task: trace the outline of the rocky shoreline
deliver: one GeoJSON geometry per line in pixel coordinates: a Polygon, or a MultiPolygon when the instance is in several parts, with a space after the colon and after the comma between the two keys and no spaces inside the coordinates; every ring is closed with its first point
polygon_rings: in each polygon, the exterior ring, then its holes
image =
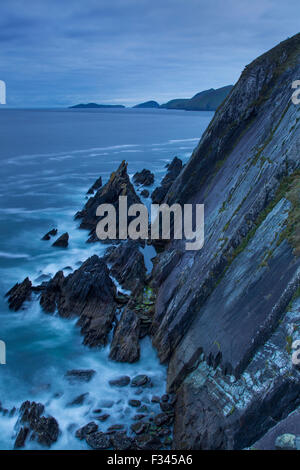
{"type": "MultiPolygon", "coordinates": [[[[152,192],[151,198],[154,203],[205,203],[205,248],[196,252],[186,251],[183,240],[163,241],[154,245],[157,250],[151,274],[147,273],[140,241],[115,241],[102,258],[94,255],[67,276],[60,270],[49,280],[34,286],[29,278],[15,285],[7,294],[10,310],[25,309],[28,302],[37,301],[45,313],[76,319],[84,344],[90,347],[110,346],[109,356],[113,361],[133,363],[140,359],[140,341],[149,335],[161,362],[168,365],[167,395],[143,401],[143,391],[151,386],[151,379],[144,374],[137,377],[117,377],[111,387],[128,387],[137,393],[128,400],[128,406],[137,410],[130,429],[123,429],[118,421],[104,432],[101,425],[110,414],[104,406],[82,428],[71,431],[93,449],[208,449],[295,448],[299,445],[300,367],[292,362],[293,343],[300,338],[300,212],[300,160],[299,155],[300,109],[291,102],[291,84],[300,74],[300,34],[282,43],[247,66],[229,96],[218,110],[186,166],[175,157],[159,187],[152,192]]],[[[119,195],[127,195],[129,204],[142,202],[128,175],[126,162],[122,162],[104,186],[98,177],[84,208],[75,215],[81,228],[89,230],[88,243],[96,242],[97,206],[103,203],[117,204],[119,195]]],[[[55,417],[45,415],[43,404],[25,402],[19,411],[16,446],[32,438],[50,446],[58,432],[55,417]]],[[[134,177],[141,192],[154,178],[145,169],[134,177]]],[[[80,380],[93,380],[91,371],[72,372],[80,380]]],[[[69,406],[79,406],[89,398],[83,392],[69,406]]]]}
{"type": "MultiPolygon", "coordinates": [[[[110,346],[109,358],[118,362],[134,363],[140,360],[140,342],[150,331],[155,303],[155,289],[150,285],[151,278],[147,274],[140,241],[128,240],[108,247],[103,258],[94,255],[89,258],[76,269],[66,276],[63,271],[58,271],[51,279],[34,286],[29,277],[14,286],[6,295],[10,309],[16,311],[26,309],[27,302],[38,302],[46,314],[55,314],[65,318],[77,318],[77,324],[83,337],[83,343],[92,348],[110,346]]],[[[122,376],[110,381],[110,387],[131,387],[136,397],[128,400],[127,406],[134,408],[136,412],[128,429],[122,424],[114,423],[104,432],[101,426],[109,417],[109,407],[92,411],[92,420],[73,432],[78,439],[86,441],[87,445],[93,449],[162,449],[171,447],[175,399],[175,395],[152,396],[151,400],[142,396],[145,389],[151,389],[153,385],[151,380],[146,374],[134,377],[122,376]]],[[[43,446],[49,447],[56,442],[60,434],[59,424],[55,417],[45,414],[45,406],[41,403],[25,401],[18,410],[14,409],[13,413],[18,416],[15,428],[15,448],[26,448],[26,443],[34,441],[43,446]]],[[[79,227],[90,230],[89,242],[98,240],[95,236],[95,227],[98,221],[93,215],[93,209],[104,201],[115,205],[120,194],[126,194],[132,203],[140,200],[127,174],[127,164],[123,161],[119,168],[111,176],[107,184],[102,187],[102,178],[98,178],[88,192],[92,195],[81,212],[76,214],[75,219],[83,219],[79,227]]],[[[66,379],[72,383],[90,381],[97,372],[93,370],[75,370],[66,372],[66,379]]],[[[135,179],[137,184],[143,186],[153,184],[154,177],[148,170],[144,170],[135,179]]],[[[88,399],[88,393],[82,393],[73,399],[68,406],[82,406],[88,399]]],[[[176,176],[173,166],[181,167],[179,158],[175,157],[174,162],[167,174],[168,180],[174,180],[176,176]]],[[[58,233],[57,229],[52,229],[41,239],[48,240],[58,233]]],[[[64,247],[59,242],[63,235],[55,242],[57,246],[64,247]]]]}

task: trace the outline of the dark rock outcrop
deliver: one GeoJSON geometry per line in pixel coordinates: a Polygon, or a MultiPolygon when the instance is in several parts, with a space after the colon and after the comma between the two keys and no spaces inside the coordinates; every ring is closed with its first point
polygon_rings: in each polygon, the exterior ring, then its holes
{"type": "Polygon", "coordinates": [[[59,434],[59,427],[57,421],[52,416],[48,417],[42,416],[44,409],[44,405],[38,403],[26,401],[21,405],[20,412],[20,416],[17,425],[19,429],[15,442],[15,448],[25,447],[24,446],[30,434],[30,440],[35,440],[43,446],[50,447],[53,443],[57,441],[59,434]]]}
{"type": "MultiPolygon", "coordinates": [[[[101,217],[96,216],[96,211],[99,205],[107,203],[111,204],[115,207],[117,214],[117,222],[118,220],[119,196],[127,196],[127,200],[128,206],[137,203],[142,203],[136,193],[127,173],[127,164],[124,160],[120,165],[116,172],[112,173],[108,182],[103,187],[99,189],[93,197],[89,198],[83,209],[75,214],[75,219],[81,219],[80,228],[86,229],[90,231],[89,243],[99,241],[96,232],[97,223],[101,220],[101,217]]],[[[132,217],[128,217],[128,222],[132,221],[132,217]]],[[[118,224],[117,226],[117,238],[118,236],[118,224]]]]}
{"type": "Polygon", "coordinates": [[[120,244],[109,249],[104,259],[109,264],[111,275],[121,284],[123,288],[133,291],[143,286],[146,278],[146,269],[144,261],[144,257],[140,250],[140,246],[138,242],[134,240],[128,240],[120,244]]]}
{"type": "Polygon", "coordinates": [[[150,186],[154,183],[154,179],[155,179],[154,175],[151,171],[147,169],[144,169],[140,172],[136,172],[133,177],[133,180],[135,184],[138,184],[144,186],[150,186]]]}
{"type": "Polygon", "coordinates": [[[69,235],[67,232],[63,234],[52,244],[52,246],[57,247],[66,248],[68,247],[69,239],[69,235]]]}
{"type": "Polygon", "coordinates": [[[94,192],[99,190],[102,186],[102,177],[100,176],[89,189],[87,192],[88,195],[90,195],[94,193],[94,192]]]}
{"type": "Polygon", "coordinates": [[[11,289],[7,292],[5,296],[8,297],[9,308],[12,310],[16,311],[20,309],[25,301],[30,300],[32,292],[32,284],[28,277],[21,283],[18,283],[11,289]]]}
{"type": "Polygon", "coordinates": [[[140,356],[140,347],[139,343],[140,329],[140,321],[136,314],[129,308],[125,308],[123,312],[120,320],[115,329],[111,344],[109,357],[114,360],[120,362],[127,362],[132,363],[138,361],[140,356]]]}
{"type": "Polygon", "coordinates": [[[182,169],[182,161],[178,157],[174,157],[171,163],[166,165],[167,169],[167,173],[166,174],[161,182],[161,185],[156,188],[153,192],[151,196],[153,204],[161,204],[163,201],[168,191],[175,180],[181,171],[182,169]]]}
{"type": "Polygon", "coordinates": [[[45,287],[41,294],[40,303],[43,309],[48,313],[53,313],[56,309],[61,316],[67,318],[77,316],[79,317],[78,324],[81,328],[81,332],[84,336],[84,344],[91,346],[105,345],[107,342],[108,334],[112,327],[115,316],[116,305],[115,300],[116,290],[114,285],[109,276],[109,272],[105,263],[98,256],[94,255],[82,264],[80,268],[69,275],[65,278],[62,272],[58,272],[54,277],[45,287]]]}
{"type": "Polygon", "coordinates": [[[142,190],[140,194],[141,194],[142,197],[148,198],[150,193],[149,192],[149,191],[145,189],[143,190],[142,190]]]}
{"type": "Polygon", "coordinates": [[[44,235],[41,240],[46,241],[50,240],[52,236],[56,236],[58,232],[58,230],[57,229],[53,229],[51,230],[44,235]]]}

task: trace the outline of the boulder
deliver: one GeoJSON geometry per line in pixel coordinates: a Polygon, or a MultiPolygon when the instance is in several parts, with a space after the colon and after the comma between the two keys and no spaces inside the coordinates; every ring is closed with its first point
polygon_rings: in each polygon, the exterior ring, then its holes
{"type": "Polygon", "coordinates": [[[98,450],[102,450],[109,449],[111,446],[111,441],[110,437],[106,434],[102,432],[93,432],[95,433],[91,433],[86,436],[86,441],[89,446],[93,449],[98,450]]]}
{"type": "Polygon", "coordinates": [[[95,433],[97,430],[98,432],[98,426],[95,422],[91,422],[77,430],[75,435],[78,439],[82,440],[85,439],[88,434],[95,433]]]}
{"type": "Polygon", "coordinates": [[[128,402],[129,405],[133,407],[139,407],[141,405],[141,401],[133,399],[130,399],[128,402]]]}
{"type": "Polygon", "coordinates": [[[124,433],[118,432],[115,433],[111,435],[111,441],[113,449],[122,451],[123,450],[129,450],[133,448],[133,440],[124,433]]]}
{"type": "Polygon", "coordinates": [[[109,380],[109,383],[111,386],[122,387],[129,385],[130,381],[130,377],[128,376],[122,376],[117,378],[109,380]]]}
{"type": "Polygon", "coordinates": [[[141,374],[134,377],[131,382],[131,387],[139,387],[144,386],[151,382],[151,380],[148,376],[144,374],[141,374]]]}

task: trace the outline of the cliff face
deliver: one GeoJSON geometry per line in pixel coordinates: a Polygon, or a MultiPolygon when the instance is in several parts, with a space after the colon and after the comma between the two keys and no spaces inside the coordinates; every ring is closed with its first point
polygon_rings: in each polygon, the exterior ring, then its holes
{"type": "Polygon", "coordinates": [[[158,258],[153,273],[154,285],[159,287],[152,329],[153,342],[162,361],[168,362],[168,388],[177,392],[174,445],[178,449],[224,449],[249,447],[268,430],[300,405],[300,373],[291,362],[291,345],[294,339],[299,339],[300,315],[299,293],[300,279],[300,170],[300,107],[291,102],[292,82],[300,78],[300,33],[282,43],[247,66],[231,93],[217,112],[187,164],[168,191],[165,203],[205,203],[205,245],[199,252],[187,252],[183,242],[173,241],[158,258]]]}

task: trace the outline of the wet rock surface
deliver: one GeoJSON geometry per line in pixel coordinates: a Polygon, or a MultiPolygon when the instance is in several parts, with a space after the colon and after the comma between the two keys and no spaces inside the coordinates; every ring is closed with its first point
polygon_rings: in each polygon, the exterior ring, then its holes
{"type": "Polygon", "coordinates": [[[128,362],[130,363],[138,361],[140,357],[140,345],[139,341],[140,333],[140,321],[136,314],[129,308],[125,308],[119,321],[114,331],[113,338],[111,343],[109,357],[114,360],[120,362],[128,362]]]}
{"type": "Polygon", "coordinates": [[[9,307],[12,310],[16,311],[20,309],[25,301],[30,300],[32,292],[32,284],[28,277],[21,283],[18,283],[11,289],[6,293],[6,297],[8,297],[8,301],[9,307]]]}
{"type": "Polygon", "coordinates": [[[65,233],[61,235],[52,245],[54,247],[67,248],[69,243],[69,234],[67,233],[65,233]]]}
{"type": "Polygon", "coordinates": [[[106,345],[108,339],[108,335],[112,327],[115,316],[116,303],[115,302],[116,289],[109,275],[108,269],[106,265],[98,256],[94,255],[81,265],[79,269],[70,274],[65,278],[62,272],[58,272],[50,282],[45,287],[41,295],[40,302],[43,309],[48,313],[53,313],[57,310],[60,316],[67,318],[75,316],[79,317],[78,324],[84,337],[84,344],[91,346],[106,345]]]}
{"type": "Polygon", "coordinates": [[[110,267],[110,274],[126,289],[132,291],[142,287],[146,278],[146,269],[143,255],[140,250],[140,245],[138,241],[128,240],[119,245],[110,248],[104,258],[110,267]]]}
{"type": "Polygon", "coordinates": [[[52,229],[44,235],[41,239],[41,240],[46,241],[50,240],[51,238],[52,237],[57,235],[58,231],[57,229],[52,229]]]}
{"type": "Polygon", "coordinates": [[[135,184],[138,184],[144,186],[151,186],[154,182],[154,175],[150,170],[144,169],[140,172],[136,172],[133,177],[133,180],[135,184]]]}
{"type": "Polygon", "coordinates": [[[293,82],[300,73],[300,37],[299,33],[257,59],[247,67],[229,96],[218,110],[189,161],[163,197],[167,204],[205,203],[205,241],[203,250],[188,252],[183,241],[172,241],[156,259],[151,284],[158,289],[151,333],[161,361],[168,363],[168,389],[177,393],[173,445],[175,449],[241,449],[252,445],[299,406],[296,390],[299,386],[299,372],[291,360],[291,344],[297,337],[298,317],[295,305],[299,296],[300,269],[299,248],[297,244],[297,195],[299,191],[299,109],[291,105],[288,84],[293,82]]]}
{"type": "MultiPolygon", "coordinates": [[[[112,173],[108,182],[96,192],[94,196],[89,199],[82,210],[76,213],[75,218],[81,220],[80,224],[80,228],[87,229],[90,233],[88,241],[93,242],[99,241],[99,240],[96,234],[96,225],[101,219],[101,217],[96,216],[97,207],[102,204],[108,203],[114,205],[117,211],[117,219],[118,221],[119,196],[127,196],[127,200],[128,206],[137,203],[142,203],[136,193],[127,173],[127,164],[124,160],[116,171],[112,173]]],[[[129,222],[132,218],[128,218],[129,222]]]]}
{"type": "Polygon", "coordinates": [[[130,381],[130,377],[128,376],[123,376],[113,379],[110,380],[109,383],[112,386],[120,387],[124,387],[128,385],[129,385],[130,381]]]}
{"type": "Polygon", "coordinates": [[[174,157],[171,163],[166,165],[167,170],[166,174],[161,182],[161,186],[156,187],[151,196],[152,202],[154,204],[161,204],[166,196],[168,191],[175,180],[181,171],[183,166],[181,161],[178,157],[174,157]]]}
{"type": "Polygon", "coordinates": [[[58,440],[59,432],[59,427],[55,418],[51,416],[48,417],[42,416],[44,409],[44,405],[38,403],[26,401],[21,406],[19,413],[19,419],[17,425],[18,432],[15,442],[15,448],[24,447],[28,439],[32,441],[36,441],[43,446],[49,447],[58,440]]]}
{"type": "Polygon", "coordinates": [[[71,383],[84,382],[88,382],[93,378],[96,373],[96,371],[91,369],[87,370],[80,370],[74,369],[66,372],[65,376],[67,380],[71,383]]]}
{"type": "Polygon", "coordinates": [[[90,195],[94,193],[94,192],[99,190],[102,186],[102,177],[100,176],[93,184],[89,189],[87,192],[88,195],[90,195]]]}

